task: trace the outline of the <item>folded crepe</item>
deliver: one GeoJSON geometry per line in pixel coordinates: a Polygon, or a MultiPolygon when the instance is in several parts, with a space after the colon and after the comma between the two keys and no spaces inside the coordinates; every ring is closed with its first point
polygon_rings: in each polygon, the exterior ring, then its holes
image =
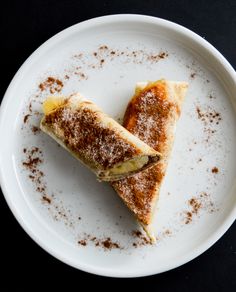
{"type": "Polygon", "coordinates": [[[40,128],[46,133],[54,139],[62,146],[94,172],[100,180],[107,181],[111,181],[126,177],[149,167],[157,162],[160,158],[160,154],[138,138],[133,135],[106,114],[92,102],[85,99],[79,94],[74,94],[67,98],[63,97],[50,97],[43,103],[44,116],[41,121],[40,128]]]}
{"type": "Polygon", "coordinates": [[[155,241],[151,225],[154,213],[155,207],[166,170],[174,139],[174,135],[177,121],[180,115],[182,103],[184,99],[188,85],[184,82],[175,82],[163,80],[153,82],[146,82],[137,84],[135,93],[129,104],[125,112],[123,126],[133,134],[162,154],[160,161],[152,167],[142,171],[130,177],[122,179],[112,183],[113,187],[126,204],[130,210],[134,213],[148,235],[153,242],[155,241]]]}

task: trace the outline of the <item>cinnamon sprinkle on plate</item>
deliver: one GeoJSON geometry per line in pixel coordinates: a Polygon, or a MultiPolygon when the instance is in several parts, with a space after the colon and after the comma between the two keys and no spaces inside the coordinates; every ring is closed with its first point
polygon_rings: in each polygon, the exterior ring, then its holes
{"type": "Polygon", "coordinates": [[[219,170],[217,167],[213,167],[211,171],[213,171],[211,172],[216,174],[220,171],[219,170]]]}

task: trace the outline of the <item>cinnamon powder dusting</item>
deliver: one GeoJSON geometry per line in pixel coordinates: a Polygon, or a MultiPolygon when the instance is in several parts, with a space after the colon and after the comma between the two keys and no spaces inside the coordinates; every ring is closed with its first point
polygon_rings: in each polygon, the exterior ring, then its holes
{"type": "Polygon", "coordinates": [[[43,201],[49,203],[47,204],[51,204],[51,200],[52,202],[51,198],[47,197],[49,196],[43,195],[42,198],[43,201]]]}
{"type": "Polygon", "coordinates": [[[29,148],[24,148],[23,151],[26,157],[25,158],[22,162],[22,166],[28,171],[28,178],[34,183],[36,191],[42,194],[42,196],[47,196],[45,192],[46,186],[44,182],[43,181],[44,174],[41,170],[40,168],[43,161],[42,151],[37,147],[33,147],[29,148]]]}
{"type": "Polygon", "coordinates": [[[31,147],[29,148],[23,148],[24,158],[22,162],[22,166],[28,173],[28,177],[33,184],[35,191],[40,194],[41,201],[47,208],[52,217],[56,221],[61,221],[67,226],[74,228],[74,221],[70,214],[71,213],[70,209],[64,207],[63,202],[55,198],[53,193],[49,196],[47,186],[45,179],[45,173],[41,170],[41,166],[43,162],[43,154],[41,150],[37,147],[31,147]]]}
{"type": "Polygon", "coordinates": [[[141,152],[135,148],[133,144],[125,140],[116,132],[112,129],[102,126],[100,122],[100,117],[98,112],[94,112],[88,108],[82,106],[79,110],[74,110],[69,107],[61,107],[45,117],[45,122],[48,127],[52,128],[58,137],[64,141],[68,148],[69,148],[73,151],[77,151],[82,157],[86,157],[92,161],[95,161],[106,169],[120,162],[124,161],[124,158],[128,159],[141,152]]]}
{"type": "Polygon", "coordinates": [[[186,215],[185,220],[185,224],[190,224],[188,223],[192,222],[194,214],[195,215],[197,215],[202,205],[197,198],[194,197],[192,198],[188,201],[189,207],[190,205],[191,209],[190,211],[186,211],[185,214],[186,215]]]}
{"type": "Polygon", "coordinates": [[[204,141],[208,143],[213,135],[216,131],[216,127],[220,122],[222,119],[221,114],[215,110],[210,107],[206,108],[208,109],[203,110],[198,106],[196,106],[196,110],[198,119],[202,122],[204,127],[203,130],[206,135],[206,139],[204,141]]]}
{"type": "Polygon", "coordinates": [[[110,237],[106,238],[105,240],[101,241],[101,245],[106,249],[112,249],[116,248],[114,249],[120,248],[118,244],[118,243],[112,241],[110,237]]]}
{"type": "Polygon", "coordinates": [[[51,77],[47,77],[47,79],[39,84],[39,88],[41,92],[47,90],[52,94],[56,93],[60,93],[64,85],[62,81],[61,80],[50,76],[51,77]]]}
{"type": "Polygon", "coordinates": [[[148,64],[146,65],[154,64],[162,60],[166,59],[170,54],[166,51],[161,50],[159,51],[149,51],[141,49],[132,51],[128,48],[122,50],[114,48],[110,48],[105,44],[97,47],[98,48],[91,52],[79,52],[72,55],[71,58],[73,61],[68,67],[64,69],[63,77],[58,78],[53,76],[48,76],[45,80],[41,82],[38,86],[40,93],[46,91],[50,92],[51,94],[60,93],[66,82],[73,76],[78,76],[77,80],[80,81],[87,80],[89,77],[86,71],[91,69],[100,70],[108,63],[111,62],[115,59],[117,59],[123,64],[131,63],[136,64],[148,64]]]}
{"type": "Polygon", "coordinates": [[[164,59],[164,58],[168,57],[168,53],[166,52],[160,52],[158,56],[159,56],[160,59],[164,59]]]}
{"type": "Polygon", "coordinates": [[[28,119],[31,115],[30,114],[26,114],[23,119],[24,124],[27,123],[28,119]]]}
{"type": "Polygon", "coordinates": [[[144,235],[138,230],[134,230],[132,231],[132,235],[136,240],[136,241],[132,243],[132,246],[136,248],[139,247],[145,246],[148,245],[152,245],[152,244],[151,240],[144,235]]]}
{"type": "Polygon", "coordinates": [[[87,244],[88,243],[84,240],[79,240],[78,243],[79,245],[86,246],[87,244]]]}
{"type": "Polygon", "coordinates": [[[45,175],[41,169],[41,165],[43,161],[43,157],[42,152],[38,147],[32,147],[30,148],[25,148],[24,147],[23,152],[26,156],[24,160],[22,161],[22,165],[28,172],[28,177],[32,182],[34,185],[35,191],[41,194],[41,198],[42,202],[47,204],[51,204],[52,200],[50,196],[49,197],[46,191],[46,184],[44,180],[45,175]]]}
{"type": "Polygon", "coordinates": [[[32,133],[35,135],[40,132],[40,128],[36,126],[32,126],[31,129],[32,133]]]}
{"type": "Polygon", "coordinates": [[[160,53],[156,54],[150,54],[147,56],[147,60],[150,61],[152,62],[150,63],[157,62],[161,59],[163,59],[167,57],[168,57],[168,53],[164,52],[161,51],[160,53]]]}
{"type": "Polygon", "coordinates": [[[189,224],[192,220],[192,216],[193,216],[191,212],[187,211],[189,212],[186,212],[185,224],[189,224]]]}
{"type": "Polygon", "coordinates": [[[38,168],[38,167],[42,162],[42,158],[35,154],[41,154],[39,148],[37,147],[32,147],[31,149],[27,151],[25,147],[23,150],[24,153],[28,152],[27,153],[27,158],[26,160],[22,162],[22,165],[33,173],[33,174],[37,172],[38,168]]]}
{"type": "Polygon", "coordinates": [[[85,233],[83,238],[82,239],[78,241],[78,244],[82,246],[86,246],[89,244],[87,243],[92,243],[95,247],[102,248],[106,251],[114,249],[123,249],[118,242],[113,241],[110,237],[102,238],[98,238],[89,234],[87,234],[85,233]]]}
{"type": "Polygon", "coordinates": [[[220,171],[219,170],[217,167],[213,167],[211,171],[213,171],[211,172],[216,174],[220,171]]]}
{"type": "Polygon", "coordinates": [[[203,124],[210,123],[214,123],[218,125],[222,118],[220,113],[210,108],[204,111],[198,106],[196,108],[198,119],[205,123],[203,124]]]}
{"type": "Polygon", "coordinates": [[[200,202],[195,198],[193,198],[189,200],[189,204],[192,208],[192,212],[193,214],[197,214],[202,205],[201,202],[200,202]]]}
{"type": "MultiPolygon", "coordinates": [[[[165,51],[147,51],[142,49],[131,51],[127,48],[123,50],[112,48],[110,48],[106,45],[102,45],[92,52],[85,54],[87,55],[81,53],[75,54],[71,57],[75,60],[80,64],[81,69],[85,70],[88,69],[94,69],[99,70],[103,69],[104,65],[109,62],[111,62],[115,59],[119,61],[123,64],[131,63],[136,64],[153,64],[158,62],[168,57],[170,55],[165,51]],[[88,57],[92,57],[92,61],[88,63],[88,57]]],[[[76,70],[74,68],[75,66],[71,66],[74,67],[68,71],[72,74],[75,74],[76,70]]]]}
{"type": "Polygon", "coordinates": [[[190,199],[188,201],[189,210],[183,212],[181,215],[183,217],[185,225],[186,224],[188,224],[192,222],[194,218],[200,215],[200,211],[202,211],[204,210],[209,213],[212,213],[218,210],[212,200],[209,194],[205,192],[201,192],[200,195],[193,197],[190,199]]]}

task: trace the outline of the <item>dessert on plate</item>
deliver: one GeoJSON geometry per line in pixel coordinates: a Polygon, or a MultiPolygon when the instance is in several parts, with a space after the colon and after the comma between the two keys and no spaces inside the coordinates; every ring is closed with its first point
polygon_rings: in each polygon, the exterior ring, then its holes
{"type": "Polygon", "coordinates": [[[135,214],[137,219],[143,227],[152,241],[156,241],[152,229],[152,221],[157,201],[159,196],[160,188],[164,178],[174,139],[176,124],[181,112],[181,108],[188,86],[186,82],[176,82],[164,80],[160,80],[155,82],[146,82],[138,83],[136,87],[135,93],[128,105],[124,117],[123,126],[130,132],[139,138],[157,151],[162,154],[160,161],[151,167],[129,177],[112,182],[113,187],[131,211],[135,214]]]}
{"type": "Polygon", "coordinates": [[[54,139],[74,156],[91,169],[97,176],[100,180],[107,181],[112,181],[126,177],[148,168],[155,164],[160,158],[160,153],[149,146],[131,133],[107,115],[98,107],[92,102],[83,98],[80,94],[74,94],[68,97],[58,96],[60,97],[48,97],[43,104],[44,116],[41,121],[40,128],[46,133],[54,139]]]}

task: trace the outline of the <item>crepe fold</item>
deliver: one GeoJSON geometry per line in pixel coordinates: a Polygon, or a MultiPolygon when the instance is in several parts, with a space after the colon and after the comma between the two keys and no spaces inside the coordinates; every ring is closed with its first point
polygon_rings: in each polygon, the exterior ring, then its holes
{"type": "Polygon", "coordinates": [[[112,181],[126,177],[148,168],[156,163],[160,157],[160,153],[153,149],[137,137],[136,137],[110,117],[101,111],[102,110],[92,102],[83,98],[80,94],[75,94],[68,97],[48,97],[43,105],[44,113],[40,126],[41,130],[45,132],[95,173],[100,180],[107,181],[112,181]]]}
{"type": "Polygon", "coordinates": [[[134,214],[152,240],[155,241],[151,224],[155,210],[155,206],[159,196],[160,188],[164,178],[174,139],[176,124],[181,112],[181,108],[188,86],[186,82],[177,82],[164,80],[160,80],[155,82],[144,82],[137,84],[135,93],[128,105],[125,113],[123,126],[136,136],[162,154],[160,161],[152,167],[142,171],[130,177],[122,179],[112,183],[113,187],[128,207],[134,214]]]}

